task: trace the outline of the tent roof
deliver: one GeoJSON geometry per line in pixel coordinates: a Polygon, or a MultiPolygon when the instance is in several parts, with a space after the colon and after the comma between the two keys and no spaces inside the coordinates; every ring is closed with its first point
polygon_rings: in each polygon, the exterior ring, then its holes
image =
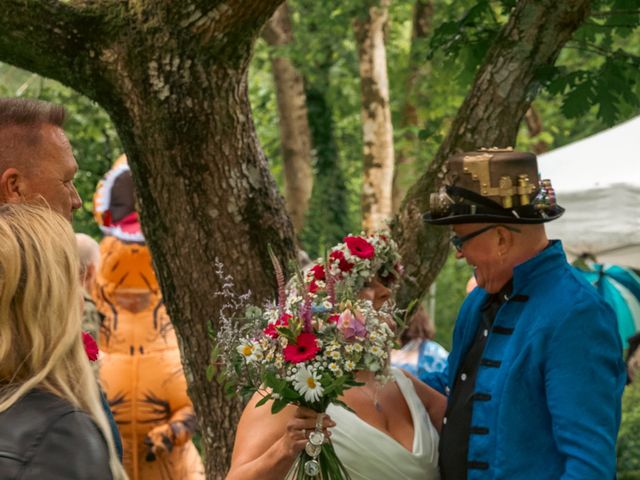
{"type": "Polygon", "coordinates": [[[640,187],[640,115],[634,118],[607,130],[539,156],[538,163],[542,178],[549,178],[558,194],[597,188],[609,187],[617,183],[626,183],[640,187]]]}
{"type": "Polygon", "coordinates": [[[546,225],[549,238],[561,238],[570,259],[584,254],[593,255],[598,261],[640,269],[640,116],[612,128],[540,156],[538,160],[542,178],[550,178],[557,195],[558,203],[566,209],[564,216],[546,225]]]}

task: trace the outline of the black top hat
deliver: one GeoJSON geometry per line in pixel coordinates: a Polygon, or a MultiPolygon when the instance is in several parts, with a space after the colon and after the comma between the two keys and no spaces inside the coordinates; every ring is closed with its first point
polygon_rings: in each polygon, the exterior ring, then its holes
{"type": "Polygon", "coordinates": [[[423,216],[426,223],[441,225],[473,223],[537,224],[555,220],[565,212],[556,202],[555,193],[549,180],[540,180],[535,155],[527,152],[516,152],[511,149],[500,149],[492,148],[458,154],[448,159],[445,168],[445,178],[438,192],[430,194],[430,210],[423,216]]]}

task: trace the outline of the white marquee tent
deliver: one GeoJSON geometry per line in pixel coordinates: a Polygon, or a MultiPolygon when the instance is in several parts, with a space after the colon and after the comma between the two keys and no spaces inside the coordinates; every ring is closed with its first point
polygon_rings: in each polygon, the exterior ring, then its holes
{"type": "Polygon", "coordinates": [[[558,203],[567,210],[562,218],[547,224],[547,231],[550,238],[561,238],[568,255],[573,259],[583,254],[590,254],[600,262],[620,265],[640,269],[640,115],[631,120],[582,140],[541,155],[538,160],[542,178],[550,178],[557,195],[558,203]]]}

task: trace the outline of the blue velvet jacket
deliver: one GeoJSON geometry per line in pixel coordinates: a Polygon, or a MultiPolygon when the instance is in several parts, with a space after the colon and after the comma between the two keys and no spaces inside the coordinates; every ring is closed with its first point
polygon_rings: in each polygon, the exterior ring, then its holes
{"type": "MultiPolygon", "coordinates": [[[[544,251],[514,269],[512,296],[499,310],[488,337],[476,380],[468,458],[468,479],[549,480],[608,480],[616,478],[616,440],[621,414],[621,398],[626,378],[621,345],[614,313],[599,296],[596,290],[575,272],[567,262],[560,241],[554,241],[544,251]]],[[[465,300],[456,323],[448,369],[440,374],[430,374],[422,379],[441,392],[448,394],[462,360],[472,343],[481,318],[481,308],[489,294],[477,287],[465,300]]]]}

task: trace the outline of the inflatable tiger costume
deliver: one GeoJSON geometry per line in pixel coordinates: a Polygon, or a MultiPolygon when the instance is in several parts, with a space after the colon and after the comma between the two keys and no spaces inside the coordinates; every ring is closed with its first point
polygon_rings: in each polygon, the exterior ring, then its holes
{"type": "Polygon", "coordinates": [[[95,297],[97,307],[105,318],[101,326],[100,345],[103,355],[100,372],[101,381],[121,434],[124,448],[123,463],[131,480],[193,480],[204,479],[204,470],[199,454],[190,439],[197,425],[191,402],[187,395],[187,389],[175,333],[164,306],[148,248],[145,244],[134,205],[133,184],[129,168],[123,155],[98,185],[94,200],[95,217],[105,235],[101,243],[101,263],[97,277],[95,297]]]}

